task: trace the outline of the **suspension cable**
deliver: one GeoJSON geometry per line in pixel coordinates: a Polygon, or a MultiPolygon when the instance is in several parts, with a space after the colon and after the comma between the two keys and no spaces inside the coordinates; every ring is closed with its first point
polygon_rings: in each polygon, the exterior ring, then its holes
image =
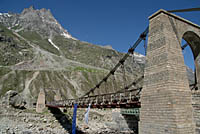
{"type": "Polygon", "coordinates": [[[145,57],[147,53],[147,48],[146,37],[143,38],[144,45],[145,57]]]}
{"type": "Polygon", "coordinates": [[[124,64],[121,65],[123,76],[124,89],[127,85],[126,84],[126,79],[125,68],[124,64]]]}
{"type": "Polygon", "coordinates": [[[182,51],[183,50],[188,46],[188,43],[187,43],[182,46],[181,47],[182,51]]]}
{"type": "Polygon", "coordinates": [[[169,10],[167,11],[171,13],[178,12],[187,12],[196,11],[200,11],[200,8],[190,8],[188,9],[183,9],[173,10],[169,10]]]}
{"type": "Polygon", "coordinates": [[[116,90],[116,86],[115,83],[116,85],[116,80],[114,75],[112,76],[113,78],[113,86],[114,92],[116,90]]]}
{"type": "Polygon", "coordinates": [[[129,48],[128,51],[119,61],[114,67],[97,85],[89,90],[87,93],[80,97],[81,98],[85,96],[90,94],[91,92],[97,88],[99,88],[102,83],[106,81],[104,80],[107,79],[112,75],[114,75],[114,74],[119,67],[121,65],[122,65],[129,56],[129,54],[133,54],[133,53],[135,49],[140,43],[143,39],[145,37],[146,37],[149,31],[149,26],[148,26],[143,33],[142,32],[136,42],[132,45],[133,46],[129,48]]]}
{"type": "MultiPolygon", "coordinates": [[[[139,83],[142,79],[143,81],[144,76],[143,75],[141,76],[130,84],[128,85],[124,88],[117,91],[117,93],[123,91],[124,89],[128,90],[129,89],[133,86],[136,86],[138,82],[139,83]]],[[[140,88],[135,89],[138,90],[140,88]]]]}

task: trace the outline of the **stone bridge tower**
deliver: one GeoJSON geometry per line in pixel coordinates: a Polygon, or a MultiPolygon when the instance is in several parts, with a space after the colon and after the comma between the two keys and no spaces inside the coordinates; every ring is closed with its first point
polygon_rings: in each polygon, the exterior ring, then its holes
{"type": "Polygon", "coordinates": [[[36,112],[41,113],[42,113],[46,106],[45,105],[45,93],[44,89],[40,89],[40,90],[37,101],[36,108],[36,112]]]}
{"type": "Polygon", "coordinates": [[[184,64],[184,59],[182,54],[181,43],[183,38],[190,46],[193,53],[195,62],[196,70],[196,75],[198,86],[200,82],[200,27],[193,23],[175,15],[168,12],[164,10],[160,10],[149,17],[149,32],[147,53],[145,70],[144,79],[144,84],[143,89],[141,95],[141,105],[140,116],[139,133],[142,134],[195,134],[195,124],[193,118],[193,113],[191,93],[188,80],[186,73],[186,67],[184,64]]]}

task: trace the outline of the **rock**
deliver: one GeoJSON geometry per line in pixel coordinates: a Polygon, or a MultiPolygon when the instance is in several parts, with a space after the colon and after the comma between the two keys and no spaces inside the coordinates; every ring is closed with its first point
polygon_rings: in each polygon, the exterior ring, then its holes
{"type": "MultiPolygon", "coordinates": [[[[6,40],[8,42],[12,42],[13,38],[11,37],[7,37],[6,40]]],[[[16,46],[16,44],[13,45],[16,46]]]]}
{"type": "Polygon", "coordinates": [[[47,119],[43,119],[43,122],[46,123],[47,121],[47,119]]]}
{"type": "Polygon", "coordinates": [[[0,29],[0,32],[4,32],[4,30],[2,29],[0,29]]]}
{"type": "Polygon", "coordinates": [[[32,134],[32,132],[30,131],[23,131],[22,134],[32,134]]]}
{"type": "Polygon", "coordinates": [[[3,98],[2,101],[3,104],[7,105],[11,104],[9,102],[9,99],[17,95],[17,92],[15,91],[10,90],[7,92],[6,93],[3,98]]]}
{"type": "Polygon", "coordinates": [[[10,105],[11,105],[16,108],[23,109],[25,109],[26,102],[24,100],[20,95],[18,95],[10,99],[10,105]]]}
{"type": "Polygon", "coordinates": [[[94,120],[95,120],[99,117],[96,116],[94,116],[94,120]]]}
{"type": "Polygon", "coordinates": [[[18,93],[18,92],[12,90],[8,90],[10,91],[6,92],[6,94],[4,95],[2,103],[6,105],[10,105],[14,107],[14,108],[25,109],[26,102],[25,101],[18,93]]]}
{"type": "Polygon", "coordinates": [[[37,130],[41,131],[44,130],[42,127],[37,130]]]}
{"type": "Polygon", "coordinates": [[[46,127],[51,127],[51,124],[47,124],[46,127]]]}
{"type": "Polygon", "coordinates": [[[28,123],[29,121],[29,119],[25,119],[25,122],[28,123]]]}
{"type": "Polygon", "coordinates": [[[30,124],[29,123],[28,128],[30,128],[34,125],[32,124],[30,124]]]}
{"type": "Polygon", "coordinates": [[[88,126],[84,126],[84,129],[89,129],[89,127],[88,126]]]}

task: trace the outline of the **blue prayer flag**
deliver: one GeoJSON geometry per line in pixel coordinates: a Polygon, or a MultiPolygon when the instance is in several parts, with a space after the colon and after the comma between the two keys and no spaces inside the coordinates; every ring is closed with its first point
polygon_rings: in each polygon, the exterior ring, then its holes
{"type": "Polygon", "coordinates": [[[72,125],[72,134],[76,134],[76,120],[77,108],[77,104],[74,104],[73,118],[72,125]]]}

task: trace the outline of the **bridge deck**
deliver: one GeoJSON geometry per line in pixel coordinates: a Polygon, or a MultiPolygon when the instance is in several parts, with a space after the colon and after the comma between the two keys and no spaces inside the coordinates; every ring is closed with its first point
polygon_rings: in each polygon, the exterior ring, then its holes
{"type": "Polygon", "coordinates": [[[139,97],[139,93],[141,90],[141,88],[137,89],[127,90],[122,92],[105,94],[92,96],[79,98],[80,99],[71,99],[56,101],[51,102],[47,102],[46,105],[48,107],[57,107],[55,108],[62,107],[74,107],[72,106],[76,103],[78,104],[78,108],[84,108],[88,107],[89,104],[91,104],[91,108],[127,108],[140,107],[139,97]]]}

